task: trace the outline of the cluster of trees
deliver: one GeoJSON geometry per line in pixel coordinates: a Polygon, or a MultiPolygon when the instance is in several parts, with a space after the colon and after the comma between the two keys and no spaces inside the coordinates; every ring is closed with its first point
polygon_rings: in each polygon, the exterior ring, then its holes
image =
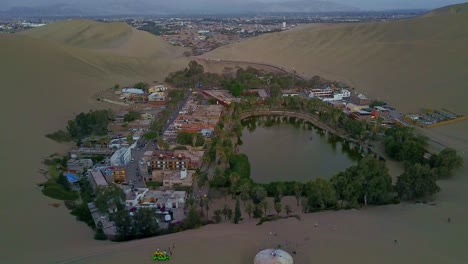
{"type": "Polygon", "coordinates": [[[201,86],[199,85],[208,86],[220,86],[224,78],[220,75],[211,73],[206,73],[203,66],[199,64],[195,61],[190,61],[187,68],[169,74],[169,75],[165,80],[166,83],[169,83],[176,87],[181,88],[185,88],[191,87],[193,88],[201,86]]]}
{"type": "Polygon", "coordinates": [[[166,78],[166,82],[180,88],[193,87],[197,87],[201,84],[208,87],[221,87],[230,91],[235,96],[240,96],[245,89],[264,88],[269,87],[273,97],[280,97],[282,89],[288,89],[292,86],[310,87],[314,87],[320,84],[320,77],[315,77],[311,80],[302,80],[298,78],[294,78],[289,74],[278,74],[264,73],[264,72],[251,67],[245,68],[247,69],[240,68],[235,71],[231,68],[228,67],[224,69],[222,74],[208,73],[204,71],[204,67],[195,61],[191,61],[186,69],[172,73],[166,78]]]}
{"type": "Polygon", "coordinates": [[[343,203],[345,202],[347,207],[355,207],[360,204],[372,204],[376,205],[389,203],[393,199],[392,190],[392,181],[384,162],[368,156],[368,157],[361,159],[357,165],[349,168],[343,172],[341,172],[332,177],[330,181],[336,193],[338,199],[343,203]]]}
{"type": "Polygon", "coordinates": [[[131,110],[133,111],[129,111],[128,113],[124,115],[124,122],[131,122],[137,120],[141,118],[141,113],[136,111],[131,110]]]}
{"type": "Polygon", "coordinates": [[[403,174],[399,176],[396,185],[396,190],[402,200],[410,200],[427,198],[440,191],[440,187],[437,184],[436,180],[451,176],[454,170],[462,166],[463,160],[454,149],[448,148],[444,149],[438,154],[433,154],[428,160],[424,157],[426,152],[427,142],[427,138],[421,135],[415,133],[413,128],[407,127],[394,127],[385,132],[384,142],[386,153],[391,157],[396,160],[405,162],[405,170],[403,174]]]}
{"type": "Polygon", "coordinates": [[[203,146],[205,141],[205,139],[203,135],[199,133],[179,132],[178,131],[177,137],[176,139],[178,144],[185,145],[199,146],[203,146]]]}
{"type": "Polygon", "coordinates": [[[128,240],[148,237],[158,235],[160,231],[157,217],[155,208],[140,208],[135,212],[131,215],[128,210],[121,210],[113,214],[111,214],[111,218],[114,222],[116,226],[117,236],[116,241],[124,241],[128,240]]]}
{"type": "Polygon", "coordinates": [[[96,136],[102,136],[107,134],[108,130],[108,125],[114,114],[109,110],[98,110],[96,111],[90,111],[87,113],[81,113],[76,116],[74,120],[69,120],[67,126],[66,131],[62,130],[57,131],[51,134],[47,134],[46,137],[59,142],[67,142],[72,140],[76,140],[78,142],[85,138],[93,135],[96,136]]]}
{"type": "Polygon", "coordinates": [[[135,88],[140,89],[144,91],[144,92],[148,92],[149,86],[151,86],[147,83],[143,82],[139,82],[135,84],[134,83],[133,88],[135,88]]]}
{"type": "Polygon", "coordinates": [[[385,133],[384,144],[386,153],[392,158],[398,161],[401,161],[413,164],[416,163],[422,163],[424,160],[425,149],[427,146],[427,138],[421,135],[414,133],[414,129],[410,127],[396,127],[388,129],[385,133]]]}

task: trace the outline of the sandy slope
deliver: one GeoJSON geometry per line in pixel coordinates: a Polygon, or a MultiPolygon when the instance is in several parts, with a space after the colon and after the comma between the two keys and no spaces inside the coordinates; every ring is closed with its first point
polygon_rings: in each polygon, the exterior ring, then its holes
{"type": "Polygon", "coordinates": [[[450,13],[443,12],[413,19],[393,22],[316,26],[318,25],[305,26],[289,31],[265,35],[228,46],[222,47],[204,55],[209,58],[261,62],[284,66],[290,71],[294,66],[298,72],[307,75],[322,75],[329,78],[345,80],[370,96],[387,100],[405,110],[418,110],[422,107],[445,107],[461,113],[468,113],[466,103],[468,76],[468,26],[468,12],[450,13]]]}
{"type": "Polygon", "coordinates": [[[181,57],[185,49],[172,46],[161,38],[144,31],[140,31],[132,27],[125,23],[106,23],[87,20],[69,20],[65,21],[59,21],[46,26],[33,29],[20,33],[20,34],[69,46],[87,49],[91,49],[96,51],[112,53],[117,55],[157,59],[171,59],[181,57]]]}
{"type": "Polygon", "coordinates": [[[57,144],[47,139],[44,135],[64,127],[67,121],[76,113],[94,108],[108,107],[91,100],[92,96],[97,92],[108,88],[117,83],[127,85],[139,81],[163,81],[167,74],[186,65],[186,60],[168,56],[153,58],[131,57],[64,45],[48,40],[37,39],[22,35],[0,34],[0,41],[0,117],[2,121],[0,143],[0,166],[2,173],[2,189],[0,197],[4,203],[0,215],[2,221],[0,243],[3,249],[0,253],[0,263],[50,263],[57,258],[55,250],[51,250],[51,245],[60,245],[63,256],[70,256],[78,252],[85,253],[93,246],[103,245],[92,240],[91,230],[81,223],[76,222],[63,208],[57,209],[47,205],[54,201],[42,195],[35,184],[44,180],[38,171],[41,166],[41,159],[52,153],[64,150],[65,146],[57,144]]]}

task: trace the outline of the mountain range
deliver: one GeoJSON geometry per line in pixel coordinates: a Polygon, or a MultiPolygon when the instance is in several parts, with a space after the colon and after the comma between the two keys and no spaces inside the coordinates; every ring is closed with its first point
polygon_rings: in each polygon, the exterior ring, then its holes
{"type": "Polygon", "coordinates": [[[176,0],[172,1],[152,0],[104,0],[100,1],[82,0],[72,0],[65,2],[56,0],[41,3],[40,1],[27,7],[11,5],[9,9],[0,11],[0,15],[13,17],[16,16],[100,16],[123,15],[155,15],[178,14],[211,14],[216,13],[220,14],[245,13],[268,13],[277,12],[281,13],[294,12],[324,12],[357,11],[357,8],[350,6],[322,0],[302,0],[285,2],[267,3],[249,0],[241,0],[228,2],[209,0],[192,1],[188,0],[176,0]]]}

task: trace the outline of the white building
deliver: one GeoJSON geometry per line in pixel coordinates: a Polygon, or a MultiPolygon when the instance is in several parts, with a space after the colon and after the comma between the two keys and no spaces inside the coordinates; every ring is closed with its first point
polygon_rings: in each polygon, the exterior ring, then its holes
{"type": "Polygon", "coordinates": [[[144,91],[140,89],[134,88],[124,88],[123,90],[122,88],[122,93],[130,94],[143,95],[144,93],[144,91]]]}
{"type": "Polygon", "coordinates": [[[323,101],[327,102],[334,101],[340,101],[351,96],[351,94],[348,90],[344,89],[342,89],[340,93],[335,93],[330,97],[318,97],[323,101]]]}
{"type": "Polygon", "coordinates": [[[112,139],[109,143],[109,145],[108,145],[110,149],[118,149],[126,147],[129,147],[129,145],[126,138],[120,138],[118,139],[112,139]]]}
{"type": "Polygon", "coordinates": [[[126,206],[139,208],[140,207],[161,208],[171,209],[183,207],[186,201],[187,195],[186,191],[176,191],[172,190],[160,191],[150,190],[147,188],[139,188],[135,189],[127,189],[123,191],[126,195],[126,206]]]}
{"type": "Polygon", "coordinates": [[[166,100],[166,96],[165,96],[164,92],[153,92],[155,93],[151,93],[148,97],[148,101],[153,102],[162,102],[166,100]]]}
{"type": "Polygon", "coordinates": [[[125,166],[130,162],[131,158],[131,147],[129,148],[125,147],[119,149],[111,156],[110,160],[111,166],[125,166]]]}
{"type": "Polygon", "coordinates": [[[124,192],[126,196],[126,202],[125,200],[126,206],[131,207],[138,206],[139,202],[143,199],[145,195],[149,190],[148,188],[139,188],[135,189],[130,189],[124,190],[124,192]]]}
{"type": "Polygon", "coordinates": [[[322,97],[328,97],[333,95],[333,90],[330,88],[328,87],[324,89],[311,89],[310,93],[309,94],[309,98],[322,97]]]}

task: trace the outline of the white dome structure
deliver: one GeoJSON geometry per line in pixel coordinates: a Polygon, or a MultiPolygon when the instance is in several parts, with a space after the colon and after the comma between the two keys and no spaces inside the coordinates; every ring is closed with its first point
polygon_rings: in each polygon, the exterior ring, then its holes
{"type": "Polygon", "coordinates": [[[256,255],[254,260],[254,264],[292,264],[294,263],[293,259],[291,255],[285,251],[280,249],[266,249],[261,251],[256,255]]]}

